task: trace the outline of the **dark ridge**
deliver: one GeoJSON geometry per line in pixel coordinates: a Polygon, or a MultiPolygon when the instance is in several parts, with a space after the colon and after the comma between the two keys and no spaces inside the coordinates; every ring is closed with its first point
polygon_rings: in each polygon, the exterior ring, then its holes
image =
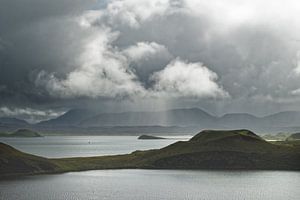
{"type": "Polygon", "coordinates": [[[145,139],[167,139],[165,138],[156,136],[148,135],[142,135],[137,138],[142,140],[145,139]]]}
{"type": "Polygon", "coordinates": [[[190,141],[201,141],[201,142],[205,141],[209,141],[225,139],[229,137],[232,138],[240,138],[247,139],[252,140],[250,139],[259,140],[263,140],[262,138],[251,131],[246,129],[241,129],[239,130],[204,130],[199,133],[190,139],[190,141]]]}

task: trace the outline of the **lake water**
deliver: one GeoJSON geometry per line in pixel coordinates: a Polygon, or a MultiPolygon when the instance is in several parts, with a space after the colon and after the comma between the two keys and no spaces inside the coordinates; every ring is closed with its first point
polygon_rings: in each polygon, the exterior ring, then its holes
{"type": "MultiPolygon", "coordinates": [[[[106,200],[215,200],[298,200],[300,196],[300,172],[276,171],[216,171],[194,170],[99,170],[97,171],[91,171],[61,174],[57,175],[41,175],[9,180],[4,180],[0,181],[0,200],[106,200]]],[[[33,138],[5,138],[0,140],[26,152],[49,157],[87,156],[128,153],[138,149],[146,149],[159,148],[165,146],[178,140],[186,140],[188,137],[181,137],[168,140],[137,140],[135,136],[68,136],[64,137],[56,136],[55,137],[33,138]]]]}
{"type": "Polygon", "coordinates": [[[58,175],[47,175],[27,177],[17,180],[0,181],[0,198],[4,200],[106,200],[206,200],[299,200],[300,194],[300,173],[296,172],[268,171],[246,171],[234,172],[224,171],[166,170],[100,170],[98,171],[93,171],[69,173],[58,175]]]}
{"type": "Polygon", "coordinates": [[[52,158],[88,156],[106,155],[110,155],[130,153],[136,150],[142,150],[155,149],[163,147],[175,142],[179,140],[187,140],[192,136],[176,136],[168,137],[168,139],[162,140],[138,140],[136,136],[44,136],[46,137],[28,138],[0,138],[0,142],[3,142],[12,146],[24,152],[30,153],[36,155],[52,158]]]}

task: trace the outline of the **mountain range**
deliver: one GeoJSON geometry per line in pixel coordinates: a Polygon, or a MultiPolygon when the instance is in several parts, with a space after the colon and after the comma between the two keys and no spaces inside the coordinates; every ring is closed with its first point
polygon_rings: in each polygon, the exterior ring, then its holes
{"type": "Polygon", "coordinates": [[[198,108],[190,108],[186,109],[174,109],[162,111],[144,112],[100,113],[98,113],[92,110],[84,109],[72,109],[60,116],[56,118],[30,125],[25,121],[13,118],[0,118],[0,128],[4,126],[13,127],[26,127],[30,126],[39,130],[74,130],[86,132],[92,131],[95,132],[99,131],[104,132],[110,131],[115,132],[132,132],[132,130],[137,130],[137,132],[148,133],[153,127],[154,132],[188,132],[201,129],[229,129],[244,128],[259,132],[300,131],[300,111],[286,111],[273,114],[262,117],[258,117],[247,113],[229,113],[222,116],[215,116],[198,108]]]}

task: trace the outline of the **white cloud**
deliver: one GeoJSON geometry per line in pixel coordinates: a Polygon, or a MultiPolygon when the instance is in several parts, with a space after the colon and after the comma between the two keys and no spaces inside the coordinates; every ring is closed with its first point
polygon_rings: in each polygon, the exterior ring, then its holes
{"type": "Polygon", "coordinates": [[[148,58],[156,55],[162,55],[162,53],[165,57],[169,57],[171,56],[166,47],[162,45],[155,42],[139,42],[134,45],[130,46],[123,51],[123,52],[130,60],[137,61],[144,59],[148,59],[148,58]]]}
{"type": "Polygon", "coordinates": [[[296,96],[300,95],[300,88],[298,89],[292,90],[291,93],[292,95],[296,96]]]}
{"type": "Polygon", "coordinates": [[[300,51],[297,52],[296,61],[296,67],[294,68],[294,72],[296,75],[300,75],[300,51]]]}
{"type": "Polygon", "coordinates": [[[102,28],[97,30],[87,43],[83,49],[82,55],[79,58],[78,67],[66,75],[66,79],[59,79],[53,74],[47,74],[46,72],[42,71],[37,78],[36,85],[45,86],[52,95],[67,98],[84,96],[96,98],[97,97],[112,97],[142,95],[144,89],[138,81],[136,76],[129,68],[126,58],[119,52],[110,45],[117,38],[117,32],[112,32],[107,28],[102,28]]]}
{"type": "Polygon", "coordinates": [[[153,88],[154,92],[168,96],[183,97],[189,97],[200,98],[211,97],[215,98],[220,97],[228,97],[229,95],[226,91],[221,88],[216,82],[218,78],[217,74],[210,70],[201,63],[190,63],[183,61],[179,59],[176,59],[166,66],[166,68],[160,71],[154,73],[151,78],[154,82],[153,88]]]}
{"type": "Polygon", "coordinates": [[[159,55],[163,53],[170,55],[164,46],[153,42],[139,42],[135,45],[130,46],[124,50],[120,51],[112,46],[113,41],[118,37],[118,33],[114,32],[107,28],[99,28],[87,43],[79,59],[79,66],[69,73],[62,79],[58,78],[54,73],[40,72],[36,80],[37,85],[45,87],[52,96],[58,96],[63,98],[84,97],[90,97],[94,98],[101,97],[108,97],[112,98],[119,97],[153,97],[153,95],[160,97],[164,96],[179,97],[205,98],[210,97],[216,98],[230,96],[216,82],[218,75],[199,63],[189,63],[177,59],[169,63],[163,70],[155,72],[149,79],[153,84],[147,90],[137,79],[135,72],[130,69],[130,63],[151,57],[159,55]]]}
{"type": "Polygon", "coordinates": [[[11,108],[7,107],[3,106],[5,107],[0,107],[0,116],[11,117],[15,117],[24,119],[27,121],[32,123],[51,118],[54,118],[59,116],[63,114],[65,112],[50,110],[40,110],[29,108],[11,108]]]}
{"type": "Polygon", "coordinates": [[[103,17],[104,13],[102,10],[91,10],[87,11],[82,15],[76,18],[78,22],[82,27],[89,28],[94,24],[98,20],[103,17]]]}
{"type": "Polygon", "coordinates": [[[143,0],[112,0],[108,5],[106,9],[106,14],[109,18],[112,24],[118,22],[122,23],[123,24],[128,24],[132,27],[137,27],[143,22],[149,19],[154,16],[161,15],[165,14],[165,13],[170,6],[170,1],[168,0],[153,0],[149,1],[143,0]]]}

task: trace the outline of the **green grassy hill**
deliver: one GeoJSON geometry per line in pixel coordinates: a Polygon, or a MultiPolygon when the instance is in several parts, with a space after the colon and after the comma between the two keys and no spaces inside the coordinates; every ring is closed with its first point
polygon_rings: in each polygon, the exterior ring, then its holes
{"type": "Polygon", "coordinates": [[[11,133],[0,133],[0,137],[43,137],[40,134],[32,130],[28,129],[19,129],[11,133]]]}
{"type": "Polygon", "coordinates": [[[272,143],[267,142],[252,132],[247,130],[217,131],[206,130],[201,132],[195,136],[190,141],[182,142],[178,142],[156,151],[149,155],[146,164],[150,168],[202,169],[300,169],[300,155],[298,150],[292,146],[271,144],[272,143]]]}
{"type": "Polygon", "coordinates": [[[60,169],[59,168],[55,163],[48,159],[24,153],[17,150],[10,146],[3,143],[0,143],[0,177],[3,176],[12,176],[10,175],[17,176],[15,175],[34,174],[45,173],[54,172],[60,169]]]}
{"type": "Polygon", "coordinates": [[[92,170],[99,169],[118,169],[131,168],[154,169],[228,169],[232,170],[237,169],[289,170],[300,170],[300,149],[296,146],[287,142],[274,144],[267,142],[252,132],[247,130],[215,131],[207,130],[201,132],[188,141],[180,141],[158,150],[136,151],[130,154],[111,156],[86,157],[55,159],[48,159],[30,155],[18,151],[4,144],[0,144],[0,177],[7,174],[22,173],[28,174],[29,173],[54,173],[72,171],[92,170]]]}

